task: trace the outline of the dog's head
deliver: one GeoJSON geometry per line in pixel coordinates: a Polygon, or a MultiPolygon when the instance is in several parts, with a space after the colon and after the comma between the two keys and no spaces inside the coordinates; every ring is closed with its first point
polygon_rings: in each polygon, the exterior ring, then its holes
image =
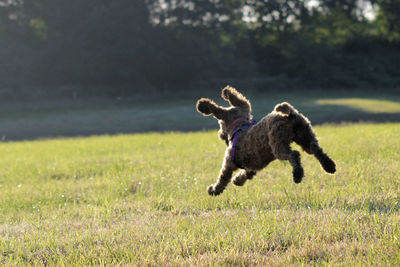
{"type": "Polygon", "coordinates": [[[218,133],[220,138],[228,144],[230,135],[233,130],[235,130],[231,128],[241,120],[248,121],[252,119],[251,110],[251,105],[249,101],[240,93],[235,89],[227,85],[222,91],[221,96],[224,100],[228,101],[231,106],[227,108],[218,105],[210,99],[206,98],[201,98],[197,103],[197,111],[206,116],[212,115],[219,121],[220,129],[218,133]]]}

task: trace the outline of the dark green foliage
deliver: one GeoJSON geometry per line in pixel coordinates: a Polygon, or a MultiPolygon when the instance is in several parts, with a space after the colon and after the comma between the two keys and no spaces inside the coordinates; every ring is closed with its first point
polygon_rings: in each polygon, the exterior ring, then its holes
{"type": "Polygon", "coordinates": [[[107,1],[103,0],[52,0],[8,1],[0,0],[0,53],[2,60],[0,64],[0,87],[36,85],[130,85],[145,88],[152,87],[160,89],[218,84],[228,81],[238,83],[245,80],[265,81],[258,85],[274,87],[281,85],[328,87],[398,87],[400,74],[400,0],[382,0],[360,1],[353,0],[319,1],[318,6],[309,6],[307,1],[266,0],[262,1],[242,0],[177,0],[134,0],[107,1]],[[374,6],[375,19],[367,19],[363,7],[374,6]]]}

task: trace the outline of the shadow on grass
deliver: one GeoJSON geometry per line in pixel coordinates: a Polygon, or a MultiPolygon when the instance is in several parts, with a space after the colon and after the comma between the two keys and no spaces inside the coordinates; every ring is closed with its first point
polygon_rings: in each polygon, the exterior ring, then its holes
{"type": "Polygon", "coordinates": [[[318,114],[314,114],[309,117],[314,125],[316,124],[329,123],[354,122],[369,122],[373,123],[394,122],[400,122],[400,102],[386,99],[353,98],[334,98],[332,99],[318,99],[314,101],[315,105],[320,106],[325,112],[318,114]]]}
{"type": "MultiPolygon", "coordinates": [[[[104,100],[91,103],[57,103],[51,102],[39,105],[26,106],[22,108],[18,106],[5,108],[0,108],[0,141],[13,141],[60,137],[72,137],[111,134],[123,134],[174,131],[195,131],[219,128],[216,120],[211,117],[204,117],[195,111],[195,103],[201,93],[196,95],[173,99],[157,101],[153,100],[129,102],[119,102],[104,100]]],[[[345,98],[346,92],[336,93],[325,97],[322,90],[315,93],[305,92],[297,92],[284,94],[280,92],[273,94],[250,93],[250,98],[253,104],[254,116],[257,121],[271,111],[276,104],[285,101],[292,103],[296,108],[310,119],[313,125],[332,123],[363,122],[381,123],[386,122],[400,122],[400,97],[395,94],[393,96],[387,95],[383,98],[371,94],[368,98],[345,98]]],[[[213,98],[220,104],[227,105],[217,96],[213,98]]]]}

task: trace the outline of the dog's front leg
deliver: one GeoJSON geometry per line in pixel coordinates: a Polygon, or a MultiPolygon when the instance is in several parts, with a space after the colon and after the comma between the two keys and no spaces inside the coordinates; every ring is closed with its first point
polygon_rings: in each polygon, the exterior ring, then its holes
{"type": "Polygon", "coordinates": [[[237,169],[237,166],[226,156],[224,159],[217,182],[214,184],[209,186],[207,190],[209,195],[211,195],[215,196],[220,194],[223,192],[227,185],[230,181],[232,177],[232,173],[237,169]]]}
{"type": "Polygon", "coordinates": [[[237,186],[243,186],[246,181],[246,180],[250,179],[249,180],[253,178],[253,177],[256,173],[255,171],[247,170],[240,170],[242,171],[238,172],[232,180],[232,183],[237,186]]]}

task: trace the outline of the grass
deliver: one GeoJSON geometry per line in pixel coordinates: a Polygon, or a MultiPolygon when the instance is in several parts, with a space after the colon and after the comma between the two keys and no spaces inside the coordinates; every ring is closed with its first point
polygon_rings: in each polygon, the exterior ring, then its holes
{"type": "Polygon", "coordinates": [[[188,265],[369,265],[387,265],[398,266],[400,262],[400,141],[400,124],[352,124],[344,126],[315,126],[322,147],[337,161],[338,171],[334,176],[323,173],[316,160],[302,153],[306,176],[302,183],[297,185],[292,182],[290,164],[276,160],[243,187],[229,186],[221,196],[211,197],[206,194],[206,187],[215,181],[224,151],[224,144],[218,140],[215,131],[191,133],[158,133],[0,143],[0,263],[4,265],[144,265],[165,266],[188,265]]]}
{"type": "Polygon", "coordinates": [[[385,100],[372,99],[350,98],[344,98],[340,99],[327,99],[317,100],[316,103],[320,105],[326,105],[343,106],[359,110],[370,113],[400,113],[400,102],[385,100]]]}
{"type": "MultiPolygon", "coordinates": [[[[37,99],[27,102],[20,102],[0,103],[0,139],[7,141],[56,137],[87,136],[95,134],[106,134],[133,133],[155,131],[195,131],[203,129],[213,129],[217,126],[214,120],[206,119],[195,111],[195,101],[201,97],[210,97],[219,104],[226,105],[227,103],[221,99],[219,90],[207,91],[192,91],[170,94],[166,93],[158,95],[147,96],[143,94],[135,97],[108,99],[97,99],[55,100],[37,99]]],[[[272,111],[276,104],[285,101],[292,103],[300,111],[307,115],[314,125],[329,122],[339,123],[343,121],[357,122],[362,121],[375,122],[400,121],[400,96],[399,91],[376,90],[377,91],[357,90],[348,91],[297,90],[280,91],[274,90],[256,90],[252,88],[248,88],[241,91],[251,100],[255,118],[259,119],[272,111]]]]}

